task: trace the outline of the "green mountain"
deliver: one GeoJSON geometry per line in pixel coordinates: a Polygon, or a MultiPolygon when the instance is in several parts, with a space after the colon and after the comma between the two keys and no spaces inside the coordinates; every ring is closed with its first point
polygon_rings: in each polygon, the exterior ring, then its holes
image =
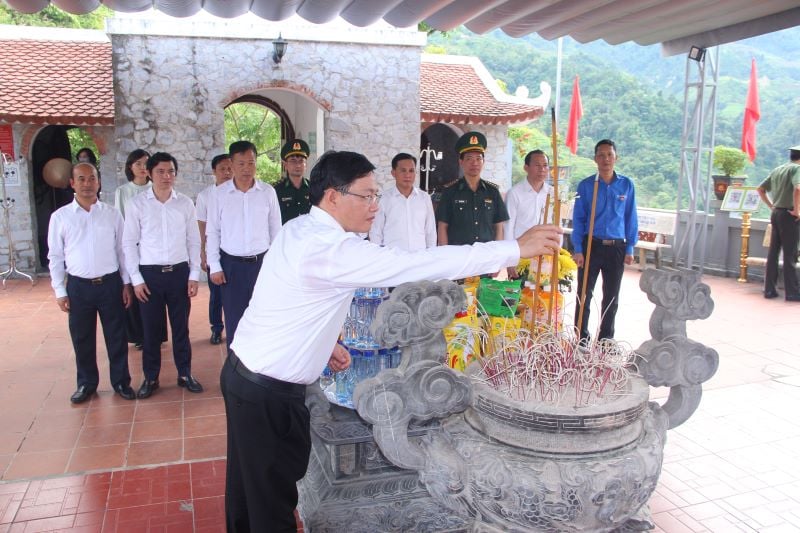
{"type": "MultiPolygon", "coordinates": [[[[584,114],[580,127],[578,163],[567,158],[578,169],[584,169],[597,139],[613,138],[619,146],[619,171],[636,179],[640,205],[675,208],[675,189],[679,176],[686,58],[681,56],[661,57],[659,45],[645,47],[630,43],[614,46],[601,41],[583,44],[565,37],[563,47],[561,103],[559,133],[565,137],[574,76],[579,75],[584,114]]],[[[800,27],[721,46],[717,114],[716,143],[739,147],[751,57],[755,58],[758,66],[761,120],[758,124],[758,153],[755,164],[747,168],[748,184],[758,184],[772,168],[786,160],[788,146],[800,143],[794,112],[800,103],[800,59],[800,27]]],[[[511,93],[521,84],[535,89],[542,80],[555,87],[557,44],[534,35],[515,40],[499,31],[480,36],[462,28],[443,34],[433,34],[429,41],[431,51],[479,57],[494,76],[506,83],[511,93]]],[[[545,118],[528,126],[549,136],[551,126],[545,118]]],[[[541,138],[527,135],[514,133],[515,138],[541,138]]],[[[521,165],[516,165],[515,174],[521,173],[521,165]]],[[[573,182],[584,176],[573,174],[573,182]]]]}

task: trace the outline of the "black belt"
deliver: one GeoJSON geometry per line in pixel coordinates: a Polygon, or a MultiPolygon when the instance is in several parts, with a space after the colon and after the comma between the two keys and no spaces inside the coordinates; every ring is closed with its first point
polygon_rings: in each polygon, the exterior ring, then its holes
{"type": "Polygon", "coordinates": [[[188,262],[181,262],[181,263],[170,265],[140,265],[139,268],[140,271],[152,271],[164,273],[171,272],[182,267],[188,267],[188,262]]]}
{"type": "Polygon", "coordinates": [[[774,209],[789,211],[791,211],[791,208],[777,207],[773,206],[774,209]]]}
{"type": "Polygon", "coordinates": [[[80,282],[95,285],[99,285],[114,278],[119,276],[119,271],[116,271],[99,277],[93,278],[84,278],[76,276],[70,274],[69,277],[80,282]]]}
{"type": "Polygon", "coordinates": [[[621,246],[626,244],[626,239],[602,239],[594,237],[592,239],[593,243],[606,246],[621,246]]]}
{"type": "Polygon", "coordinates": [[[234,371],[247,380],[257,385],[267,389],[304,399],[305,397],[306,385],[287,382],[258,373],[253,372],[246,367],[236,355],[233,350],[229,350],[229,359],[234,371]]]}
{"type": "Polygon", "coordinates": [[[227,257],[234,260],[241,262],[250,263],[255,263],[260,261],[265,255],[266,251],[259,254],[247,256],[237,256],[229,254],[223,250],[220,250],[222,257],[227,257]]]}

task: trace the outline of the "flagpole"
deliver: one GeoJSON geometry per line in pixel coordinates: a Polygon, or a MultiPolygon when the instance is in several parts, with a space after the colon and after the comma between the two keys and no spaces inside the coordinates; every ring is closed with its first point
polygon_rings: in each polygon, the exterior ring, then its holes
{"type": "MultiPolygon", "coordinates": [[[[555,108],[551,108],[552,136],[552,143],[553,161],[551,166],[553,178],[553,196],[554,200],[553,213],[553,219],[554,223],[560,223],[560,200],[558,186],[559,169],[558,164],[557,127],[555,108]]],[[[556,296],[558,269],[558,261],[560,253],[560,249],[556,249],[553,254],[553,260],[550,282],[550,307],[548,311],[548,324],[553,324],[553,330],[557,331],[557,317],[553,320],[553,312],[556,305],[556,296]]]]}
{"type": "Polygon", "coordinates": [[[580,307],[577,326],[579,336],[580,336],[585,308],[585,300],[587,288],[589,268],[592,246],[592,237],[594,228],[598,190],[599,186],[599,173],[596,173],[594,183],[590,218],[587,239],[587,245],[584,256],[583,272],[583,276],[579,301],[580,307]]]}

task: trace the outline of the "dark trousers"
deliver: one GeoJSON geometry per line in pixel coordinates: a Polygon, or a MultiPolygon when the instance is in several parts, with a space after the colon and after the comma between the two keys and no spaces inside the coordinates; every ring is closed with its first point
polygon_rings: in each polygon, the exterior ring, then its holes
{"type": "Polygon", "coordinates": [[[779,208],[774,208],[771,214],[771,220],[772,228],[770,246],[768,251],[764,289],[766,293],[775,293],[778,277],[778,270],[779,252],[783,250],[783,261],[784,287],[786,296],[796,296],[800,295],[795,267],[797,261],[798,243],[800,236],[800,222],[791,215],[789,209],[779,208]]]}
{"type": "Polygon", "coordinates": [[[158,379],[161,366],[161,355],[160,350],[162,327],[162,318],[166,307],[171,327],[173,356],[176,368],[179,376],[189,376],[191,372],[191,346],[189,340],[188,322],[189,310],[188,282],[189,268],[187,262],[174,266],[172,271],[164,272],[157,266],[140,266],[140,272],[150,292],[147,302],[140,303],[144,334],[142,361],[144,375],[147,380],[158,379]]]}
{"type": "MultiPolygon", "coordinates": [[[[143,344],[144,336],[142,320],[138,301],[134,296],[131,306],[125,311],[125,330],[128,343],[139,344],[143,344]]],[[[165,310],[163,314],[161,323],[162,329],[161,338],[162,342],[167,342],[167,319],[165,310]]]]}
{"type": "Polygon", "coordinates": [[[260,254],[255,261],[249,262],[242,261],[236,257],[221,251],[221,265],[227,282],[221,286],[222,303],[224,315],[227,345],[229,348],[234,338],[236,329],[241,318],[250,301],[263,260],[264,254],[260,254]]]}
{"type": "MultiPolygon", "coordinates": [[[[597,281],[598,275],[602,273],[602,286],[603,296],[602,300],[600,328],[598,336],[599,339],[609,339],[614,337],[614,328],[622,277],[624,272],[625,244],[604,245],[595,239],[592,245],[584,306],[583,321],[579,328],[581,339],[589,339],[588,323],[594,287],[597,281]]],[[[579,268],[577,274],[578,278],[576,307],[575,314],[575,324],[578,324],[581,305],[580,296],[582,292],[584,268],[579,268]]],[[[584,243],[584,251],[588,244],[584,243]]]]}
{"type": "Polygon", "coordinates": [[[227,531],[231,533],[254,532],[295,532],[297,528],[294,512],[298,499],[296,483],[305,475],[311,451],[310,428],[310,415],[305,405],[304,396],[252,382],[234,370],[235,360],[229,356],[222,368],[220,380],[227,416],[227,461],[225,502],[227,531]]]}
{"type": "Polygon", "coordinates": [[[90,388],[96,388],[99,382],[99,375],[96,358],[96,342],[97,316],[99,315],[102,326],[109,363],[110,380],[112,385],[129,385],[131,378],[129,372],[127,346],[124,327],[125,319],[125,310],[122,298],[123,283],[118,272],[104,277],[102,283],[95,283],[68,275],[66,287],[70,306],[68,317],[69,330],[76,357],[77,377],[77,387],[84,385],[90,388]]]}
{"type": "Polygon", "coordinates": [[[221,333],[223,330],[223,321],[222,292],[221,286],[213,283],[209,276],[207,281],[210,293],[209,300],[209,321],[212,333],[221,333]]]}

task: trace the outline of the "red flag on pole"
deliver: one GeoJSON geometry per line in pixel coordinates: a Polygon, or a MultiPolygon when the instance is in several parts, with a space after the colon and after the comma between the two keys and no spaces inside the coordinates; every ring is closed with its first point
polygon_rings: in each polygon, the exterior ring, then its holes
{"type": "Polygon", "coordinates": [[[579,86],[579,77],[576,75],[573,85],[572,99],[570,108],[568,128],[565,144],[570,150],[572,154],[576,154],[578,145],[578,128],[579,122],[582,118],[583,112],[579,86]]]}
{"type": "Polygon", "coordinates": [[[750,161],[753,162],[757,154],[756,141],[756,124],[760,119],[760,110],[757,83],[757,72],[755,59],[753,57],[751,65],[751,71],[745,106],[744,117],[742,132],[742,143],[741,148],[747,155],[750,161]]]}

